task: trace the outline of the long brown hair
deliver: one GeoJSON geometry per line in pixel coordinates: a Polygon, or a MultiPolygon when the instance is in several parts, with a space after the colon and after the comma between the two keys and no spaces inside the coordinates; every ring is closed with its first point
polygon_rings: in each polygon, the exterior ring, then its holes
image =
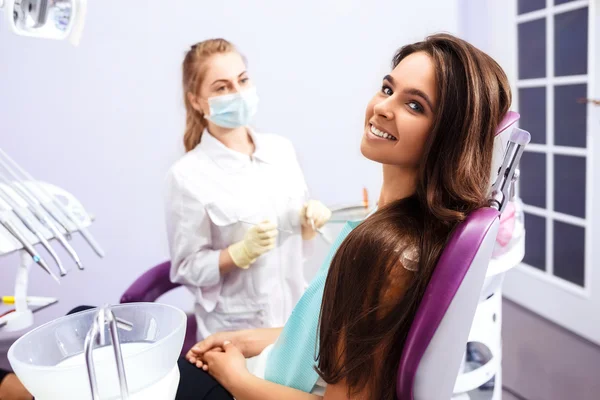
{"type": "Polygon", "coordinates": [[[231,43],[224,39],[210,39],[191,46],[185,56],[182,67],[182,77],[184,101],[186,112],[186,125],[183,139],[186,152],[192,151],[200,142],[202,134],[206,126],[206,121],[203,115],[193,107],[188,95],[197,93],[202,82],[205,69],[205,63],[212,55],[238,51],[231,43]]]}
{"type": "Polygon", "coordinates": [[[463,40],[447,34],[429,36],[423,41],[402,47],[393,58],[394,69],[406,56],[416,52],[426,52],[435,64],[438,105],[432,130],[427,139],[421,162],[416,192],[413,196],[387,204],[353,230],[341,245],[332,261],[326,282],[321,309],[318,362],[318,372],[326,382],[333,384],[343,381],[349,388],[349,396],[367,391],[372,399],[395,399],[396,375],[405,340],[416,312],[440,255],[453,229],[472,211],[485,205],[490,186],[489,180],[495,132],[500,121],[510,107],[511,95],[509,83],[501,67],[490,57],[463,40]],[[421,254],[417,272],[407,271],[399,254],[414,245],[421,254]]]}

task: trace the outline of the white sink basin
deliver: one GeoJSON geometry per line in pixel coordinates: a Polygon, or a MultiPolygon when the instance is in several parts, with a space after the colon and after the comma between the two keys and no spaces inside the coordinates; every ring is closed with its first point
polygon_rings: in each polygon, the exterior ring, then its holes
{"type": "MultiPolygon", "coordinates": [[[[90,310],[60,318],[36,328],[19,339],[9,348],[8,357],[11,365],[17,376],[37,400],[73,399],[88,400],[92,398],[83,351],[85,338],[92,324],[97,310],[90,310]]],[[[155,303],[133,303],[110,307],[115,317],[131,322],[134,328],[130,331],[118,329],[126,377],[131,400],[151,399],[162,400],[174,399],[179,379],[177,360],[181,351],[185,334],[187,317],[183,311],[171,306],[155,303]]],[[[93,356],[100,397],[107,400],[120,399],[120,390],[113,348],[110,344],[110,335],[107,328],[105,332],[108,345],[94,349],[93,356]]]]}

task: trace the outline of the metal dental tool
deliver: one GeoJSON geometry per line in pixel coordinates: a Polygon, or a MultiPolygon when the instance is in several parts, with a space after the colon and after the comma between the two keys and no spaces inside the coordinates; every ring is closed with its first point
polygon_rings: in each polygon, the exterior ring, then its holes
{"type": "Polygon", "coordinates": [[[320,229],[317,229],[314,223],[314,220],[310,219],[311,227],[312,228],[314,232],[315,231],[320,234],[320,235],[326,243],[331,244],[334,242],[320,229]]]}
{"type": "MultiPolygon", "coordinates": [[[[44,195],[48,196],[56,207],[73,222],[77,229],[99,257],[104,257],[104,252],[87,228],[83,227],[78,218],[59,201],[57,200],[55,196],[47,191],[45,187],[36,180],[27,172],[22,168],[7,154],[0,148],[0,155],[6,160],[26,179],[35,185],[44,195]]],[[[22,186],[26,186],[26,183],[15,174],[10,167],[6,167],[5,163],[0,161],[0,162],[22,186]]],[[[38,196],[34,196],[39,200],[40,200],[38,196]]],[[[43,200],[39,202],[43,204],[43,200]]]]}
{"type": "Polygon", "coordinates": [[[18,204],[11,196],[7,194],[0,185],[0,199],[4,200],[9,205],[16,216],[20,219],[27,229],[33,233],[38,238],[40,242],[55,261],[59,269],[60,275],[64,277],[67,273],[58,256],[45,237],[42,232],[35,228],[35,224],[25,209],[18,204]]]}
{"type": "MultiPolygon", "coordinates": [[[[292,234],[294,233],[290,230],[289,230],[278,228],[275,229],[277,230],[284,233],[292,234]]],[[[260,224],[258,224],[253,222],[242,220],[238,220],[241,222],[247,224],[256,226],[260,224]]]]}
{"type": "MultiPolygon", "coordinates": [[[[224,219],[228,219],[229,217],[220,209],[216,207],[212,207],[210,212],[217,216],[217,218],[224,219]]],[[[255,226],[259,225],[259,223],[257,223],[242,219],[238,217],[234,217],[236,218],[238,222],[255,226]]],[[[277,227],[276,230],[286,233],[290,234],[294,233],[290,230],[282,229],[277,227]]]]}
{"type": "Polygon", "coordinates": [[[25,236],[10,220],[7,215],[9,211],[0,210],[0,223],[22,244],[23,248],[33,259],[36,264],[37,264],[47,273],[58,283],[60,283],[59,278],[51,271],[46,263],[40,256],[35,249],[33,245],[29,242],[25,236]]]}
{"type": "MultiPolygon", "coordinates": [[[[47,210],[45,211],[40,205],[32,194],[28,193],[28,187],[17,185],[0,175],[0,182],[5,184],[11,188],[23,199],[29,204],[30,209],[39,221],[47,227],[75,262],[80,270],[84,269],[83,265],[78,255],[72,246],[68,243],[67,238],[70,238],[69,231],[65,226],[61,224],[68,236],[63,235],[58,227],[54,222],[54,218],[47,216],[46,211],[49,215],[53,215],[47,210]]],[[[0,159],[0,165],[3,163],[0,159]]]]}
{"type": "MultiPolygon", "coordinates": [[[[23,185],[19,185],[4,176],[0,175],[0,181],[9,186],[23,198],[29,204],[33,211],[37,212],[46,219],[46,213],[64,229],[66,238],[71,240],[71,235],[69,232],[69,227],[63,223],[62,219],[57,216],[54,212],[45,206],[44,202],[38,200],[37,196],[33,193],[29,187],[23,185]]],[[[20,181],[19,177],[9,165],[0,158],[0,164],[9,175],[18,182],[20,181]]],[[[36,218],[40,218],[36,213],[36,218]]]]}

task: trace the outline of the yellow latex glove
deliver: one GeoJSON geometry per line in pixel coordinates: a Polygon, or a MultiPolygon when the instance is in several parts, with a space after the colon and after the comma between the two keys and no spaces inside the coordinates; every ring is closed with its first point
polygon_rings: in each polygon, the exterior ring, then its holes
{"type": "Polygon", "coordinates": [[[244,239],[239,242],[233,244],[228,247],[228,251],[235,265],[243,269],[247,269],[261,255],[271,250],[275,247],[278,232],[277,225],[268,221],[263,222],[250,228],[246,233],[244,239]]]}
{"type": "Polygon", "coordinates": [[[301,223],[303,227],[309,227],[313,230],[317,230],[324,226],[329,220],[332,214],[330,210],[322,203],[318,201],[314,200],[309,200],[303,207],[300,214],[301,219],[301,223]]]}

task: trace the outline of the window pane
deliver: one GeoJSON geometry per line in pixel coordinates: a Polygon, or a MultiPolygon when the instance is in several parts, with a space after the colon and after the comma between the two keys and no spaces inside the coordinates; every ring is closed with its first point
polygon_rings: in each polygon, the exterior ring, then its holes
{"type": "Polygon", "coordinates": [[[518,3],[518,15],[538,10],[545,8],[546,2],[546,0],[519,0],[518,3]]]}
{"type": "Polygon", "coordinates": [[[566,3],[573,1],[576,1],[574,0],[554,0],[554,4],[557,5],[563,4],[566,3]]]}
{"type": "Polygon", "coordinates": [[[543,208],[546,208],[546,154],[542,153],[526,152],[523,153],[520,163],[520,176],[519,180],[520,194],[523,201],[526,204],[543,208]]]}
{"type": "Polygon", "coordinates": [[[554,221],[554,275],[583,287],[585,282],[585,229],[581,227],[557,221],[554,221]]]}
{"type": "Polygon", "coordinates": [[[555,51],[554,65],[555,71],[555,76],[579,75],[587,73],[588,51],[588,7],[555,15],[555,31],[554,35],[555,51]]]}
{"type": "Polygon", "coordinates": [[[524,213],[524,219],[526,236],[525,239],[525,253],[523,262],[535,268],[545,271],[546,269],[546,219],[532,214],[524,213]]]}
{"type": "Polygon", "coordinates": [[[518,74],[520,79],[542,78],[546,76],[546,19],[542,18],[528,22],[522,23],[518,25],[518,74]]]}
{"type": "Polygon", "coordinates": [[[522,88],[518,90],[518,96],[519,112],[521,115],[519,122],[519,127],[527,131],[531,134],[531,143],[546,144],[546,87],[534,87],[532,88],[522,88]]]}
{"type": "Polygon", "coordinates": [[[582,157],[561,155],[554,155],[554,210],[560,212],[578,217],[585,218],[586,196],[586,158],[582,157]]]}
{"type": "Polygon", "coordinates": [[[586,98],[587,94],[587,84],[579,84],[575,85],[554,86],[554,111],[555,137],[554,141],[556,145],[563,146],[579,147],[586,148],[587,122],[587,107],[585,103],[578,103],[578,99],[586,98]]]}

